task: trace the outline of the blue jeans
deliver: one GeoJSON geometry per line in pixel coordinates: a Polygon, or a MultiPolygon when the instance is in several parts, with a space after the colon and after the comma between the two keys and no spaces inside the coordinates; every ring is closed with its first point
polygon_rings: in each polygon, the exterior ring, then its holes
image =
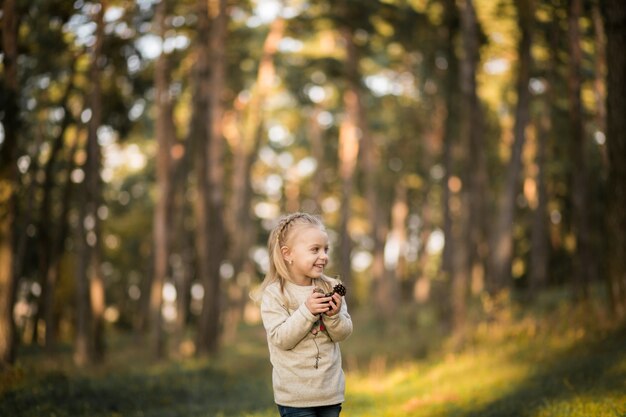
{"type": "Polygon", "coordinates": [[[325,406],[311,407],[302,408],[288,407],[278,405],[279,412],[281,417],[338,417],[341,411],[341,403],[336,405],[325,406]]]}

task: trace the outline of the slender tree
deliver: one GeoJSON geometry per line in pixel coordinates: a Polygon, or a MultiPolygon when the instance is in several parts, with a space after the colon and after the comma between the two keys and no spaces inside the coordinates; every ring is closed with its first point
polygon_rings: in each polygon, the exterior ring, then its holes
{"type": "MultiPolygon", "coordinates": [[[[473,2],[469,0],[458,1],[463,48],[460,63],[460,76],[461,106],[464,110],[459,118],[459,138],[458,145],[462,149],[469,149],[468,157],[458,160],[460,188],[458,195],[461,209],[455,213],[455,224],[453,228],[453,236],[457,245],[453,256],[454,271],[451,277],[451,307],[453,331],[459,336],[463,336],[467,311],[467,302],[472,266],[472,248],[477,246],[481,240],[481,231],[479,227],[480,209],[480,191],[485,182],[482,152],[481,146],[482,138],[481,111],[477,96],[476,71],[479,60],[479,26],[473,2]]],[[[446,184],[449,188],[453,183],[446,184]]]]}
{"type": "Polygon", "coordinates": [[[433,290],[436,297],[441,297],[442,301],[439,307],[439,315],[445,327],[452,330],[453,324],[453,312],[451,308],[453,302],[450,289],[452,278],[457,271],[453,259],[458,244],[453,233],[453,216],[452,209],[454,198],[449,185],[455,169],[453,150],[459,138],[460,95],[458,87],[460,74],[459,65],[459,59],[456,52],[456,46],[459,40],[460,26],[459,10],[454,0],[442,0],[444,11],[444,28],[441,32],[441,42],[443,46],[443,59],[445,59],[445,66],[439,65],[438,69],[442,72],[441,79],[446,117],[443,128],[443,141],[442,162],[444,169],[444,174],[442,180],[442,223],[445,240],[440,271],[445,279],[441,286],[436,281],[433,290]]]}
{"type": "Polygon", "coordinates": [[[4,132],[4,138],[0,145],[0,369],[13,362],[14,358],[15,329],[13,319],[13,309],[15,290],[15,284],[13,250],[15,211],[15,199],[17,182],[17,158],[16,154],[18,139],[19,119],[18,96],[19,92],[18,69],[18,27],[19,17],[15,0],[4,0],[2,10],[2,43],[4,74],[2,85],[4,99],[2,105],[2,124],[4,132]]]}
{"type": "Polygon", "coordinates": [[[551,127],[550,118],[550,110],[551,102],[547,100],[542,106],[541,114],[535,116],[533,123],[535,128],[537,147],[537,152],[535,164],[536,168],[535,174],[536,194],[536,204],[533,209],[531,231],[531,246],[529,282],[529,287],[534,296],[538,291],[546,286],[548,279],[548,261],[549,259],[547,225],[547,200],[546,175],[546,158],[548,142],[551,127]]]}
{"type": "Polygon", "coordinates": [[[451,196],[449,182],[453,172],[453,147],[456,142],[459,133],[458,119],[460,113],[458,95],[458,89],[459,65],[455,48],[460,28],[459,12],[454,0],[443,0],[442,4],[445,10],[444,19],[445,28],[442,32],[442,41],[445,53],[446,67],[442,82],[445,99],[446,115],[443,139],[443,162],[444,168],[442,200],[443,214],[443,227],[445,238],[445,245],[443,251],[441,271],[448,276],[452,276],[454,268],[452,260],[452,256],[455,250],[452,232],[451,196]]]}
{"type": "Polygon", "coordinates": [[[208,217],[205,228],[200,231],[209,237],[206,247],[207,252],[202,255],[207,257],[206,271],[203,277],[204,295],[202,311],[200,316],[197,343],[198,353],[215,353],[219,347],[220,320],[221,312],[220,294],[221,290],[220,266],[225,256],[227,243],[223,209],[224,204],[223,181],[224,176],[223,153],[224,138],[223,133],[223,99],[222,94],[225,76],[225,46],[227,35],[227,2],[223,0],[215,0],[210,3],[207,11],[211,19],[208,47],[210,52],[210,70],[207,95],[207,143],[205,151],[207,184],[207,201],[208,217]]]}
{"type": "Polygon", "coordinates": [[[72,114],[68,104],[71,93],[74,87],[73,82],[73,70],[60,103],[64,111],[64,115],[53,143],[49,158],[44,167],[45,176],[42,186],[42,201],[40,207],[38,234],[40,275],[42,279],[42,309],[45,326],[45,341],[46,347],[51,347],[56,341],[56,326],[54,314],[55,295],[57,280],[56,267],[51,267],[57,263],[53,260],[57,255],[57,246],[52,244],[55,239],[51,206],[55,180],[55,167],[63,149],[67,129],[72,121],[72,114]]]}
{"type": "Polygon", "coordinates": [[[88,104],[91,114],[88,124],[86,151],[87,156],[83,169],[85,173],[83,189],[77,248],[79,259],[76,276],[76,296],[77,320],[74,359],[77,364],[84,364],[96,362],[102,359],[104,354],[103,324],[104,302],[104,285],[101,268],[99,207],[101,203],[101,152],[98,140],[98,130],[102,123],[102,100],[101,77],[103,68],[102,49],[104,38],[104,16],[107,5],[103,2],[96,6],[94,18],[96,26],[95,41],[91,52],[90,87],[88,104]]]}
{"type": "Polygon", "coordinates": [[[322,174],[312,183],[312,189],[310,195],[312,202],[314,206],[314,210],[319,211],[325,184],[325,154],[323,138],[323,130],[318,120],[323,108],[319,103],[313,108],[308,121],[308,132],[311,145],[311,153],[317,164],[317,171],[322,174]]]}
{"type": "Polygon", "coordinates": [[[530,70],[532,63],[531,55],[533,11],[533,0],[519,0],[517,4],[518,24],[520,35],[518,45],[518,62],[516,88],[517,100],[513,133],[513,142],[507,168],[504,186],[499,198],[497,218],[492,233],[490,241],[490,267],[488,271],[488,287],[491,292],[497,292],[510,286],[511,270],[513,254],[513,230],[516,198],[520,187],[520,177],[522,162],[521,157],[525,139],[525,132],[529,119],[529,106],[530,94],[529,90],[530,70]]]}
{"type": "Polygon", "coordinates": [[[351,261],[352,241],[350,233],[349,221],[351,217],[351,202],[353,194],[357,157],[359,150],[359,130],[358,132],[360,109],[358,86],[358,74],[357,70],[358,58],[351,28],[345,26],[340,29],[346,48],[346,60],[347,84],[343,94],[344,115],[339,129],[339,173],[341,181],[341,201],[339,233],[339,263],[340,277],[348,287],[351,286],[351,261]]]}
{"type": "MultiPolygon", "coordinates": [[[[150,301],[151,318],[150,325],[152,344],[156,357],[162,357],[164,353],[164,341],[162,323],[162,307],[163,287],[167,277],[171,249],[170,242],[171,241],[173,192],[172,187],[172,149],[175,139],[175,131],[172,110],[173,105],[170,93],[170,72],[169,57],[163,49],[156,62],[155,69],[155,104],[156,108],[155,131],[156,140],[158,145],[156,171],[156,179],[158,191],[153,223],[154,247],[154,272],[152,282],[150,301]]],[[[166,20],[169,10],[169,1],[162,0],[157,4],[154,19],[156,31],[164,43],[167,29],[166,20]]]]}
{"type": "Polygon", "coordinates": [[[588,298],[589,283],[595,279],[595,261],[592,253],[590,224],[589,220],[590,210],[588,195],[587,162],[587,157],[581,96],[582,82],[582,56],[581,37],[579,23],[582,13],[582,0],[573,0],[569,2],[568,19],[569,68],[568,81],[569,105],[569,115],[571,130],[570,152],[572,165],[571,184],[572,212],[572,224],[576,239],[576,250],[573,258],[574,268],[573,282],[575,291],[577,297],[583,299],[588,298]]]}
{"type": "MultiPolygon", "coordinates": [[[[67,164],[66,170],[68,174],[62,189],[60,201],[61,208],[57,223],[58,223],[57,231],[52,245],[46,278],[50,284],[50,288],[56,288],[62,275],[62,256],[65,251],[66,241],[71,232],[70,227],[70,211],[72,207],[76,186],[71,179],[70,173],[77,167],[76,156],[81,142],[80,138],[86,135],[85,128],[79,124],[76,127],[73,139],[73,143],[66,156],[67,164]]],[[[52,293],[47,296],[53,299],[46,299],[46,306],[50,309],[45,311],[46,327],[46,346],[51,347],[56,343],[57,335],[56,328],[58,325],[58,317],[59,313],[55,311],[57,306],[56,294],[52,293]],[[51,333],[50,337],[48,334],[49,330],[51,333]]]]}
{"type": "Polygon", "coordinates": [[[606,48],[607,66],[607,144],[609,168],[608,191],[608,208],[606,217],[607,231],[609,236],[608,253],[608,288],[612,307],[616,317],[622,318],[626,317],[626,251],[626,185],[626,164],[624,164],[624,155],[626,155],[626,120],[623,115],[626,111],[626,57],[623,52],[626,45],[626,7],[622,0],[607,0],[602,3],[607,42],[606,48]]]}
{"type": "Polygon", "coordinates": [[[549,250],[548,221],[548,177],[547,173],[549,149],[554,133],[554,125],[553,121],[555,113],[556,91],[556,86],[558,78],[557,68],[558,68],[559,21],[556,16],[556,9],[552,8],[552,21],[548,26],[546,34],[549,57],[547,62],[546,79],[547,89],[543,96],[537,100],[537,108],[533,118],[533,122],[536,134],[537,146],[535,180],[537,195],[536,205],[533,209],[531,229],[531,244],[529,282],[530,296],[535,297],[548,283],[549,250]]]}
{"type": "Polygon", "coordinates": [[[482,103],[478,95],[477,74],[481,61],[480,52],[482,32],[473,1],[467,1],[463,8],[461,23],[463,35],[464,50],[464,57],[461,66],[461,89],[465,111],[461,114],[469,116],[469,121],[462,117],[462,136],[467,138],[469,153],[462,185],[467,192],[469,214],[468,233],[468,278],[478,286],[482,285],[487,259],[487,220],[488,216],[487,197],[488,180],[487,169],[487,143],[485,139],[485,127],[482,103]]]}
{"type": "MultiPolygon", "coordinates": [[[[195,47],[195,62],[192,77],[193,94],[192,98],[193,108],[192,117],[190,121],[190,138],[193,148],[197,195],[194,201],[194,214],[196,226],[195,235],[195,241],[197,265],[197,276],[202,280],[206,290],[205,280],[209,273],[208,256],[209,252],[208,203],[208,162],[206,157],[207,147],[207,126],[205,122],[208,109],[208,82],[207,78],[209,71],[209,54],[207,46],[209,37],[209,18],[206,1],[197,1],[197,39],[195,47]]],[[[197,345],[201,342],[197,339],[197,345]]]]}

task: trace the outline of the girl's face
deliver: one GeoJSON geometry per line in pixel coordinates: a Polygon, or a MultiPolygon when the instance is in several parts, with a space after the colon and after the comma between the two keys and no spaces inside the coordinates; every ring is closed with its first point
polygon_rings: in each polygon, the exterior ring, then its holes
{"type": "Polygon", "coordinates": [[[283,256],[286,261],[292,278],[296,284],[305,285],[310,285],[313,278],[318,278],[322,275],[324,268],[328,262],[328,254],[329,246],[327,233],[323,230],[316,226],[303,226],[294,230],[292,235],[289,240],[289,246],[283,247],[283,256]]]}

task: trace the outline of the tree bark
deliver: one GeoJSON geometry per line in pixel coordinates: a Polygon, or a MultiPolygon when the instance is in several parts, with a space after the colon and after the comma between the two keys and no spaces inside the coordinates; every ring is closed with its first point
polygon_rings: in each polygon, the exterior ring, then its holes
{"type": "MultiPolygon", "coordinates": [[[[453,259],[454,271],[451,277],[451,296],[452,330],[461,342],[464,331],[471,274],[473,249],[481,243],[482,233],[480,226],[478,211],[482,209],[480,192],[485,182],[481,153],[482,129],[481,114],[476,89],[476,70],[479,60],[479,28],[475,10],[472,0],[458,0],[463,48],[463,53],[460,60],[460,74],[461,108],[466,110],[460,113],[459,140],[460,149],[469,149],[468,156],[458,161],[459,167],[460,190],[457,197],[460,202],[460,209],[454,216],[453,237],[456,243],[453,259]]],[[[464,154],[459,151],[459,158],[464,154]]]]}
{"type": "Polygon", "coordinates": [[[208,12],[212,18],[208,47],[211,54],[210,67],[209,89],[207,98],[208,108],[207,126],[208,140],[205,157],[208,163],[206,172],[208,187],[207,203],[208,215],[206,227],[203,231],[210,237],[204,254],[207,258],[206,273],[203,277],[204,293],[203,306],[199,321],[199,327],[197,345],[198,353],[215,354],[219,347],[220,320],[221,314],[221,286],[220,267],[226,253],[226,234],[223,210],[224,203],[223,186],[224,169],[222,164],[224,139],[223,134],[223,114],[222,93],[224,84],[225,64],[225,46],[227,35],[227,2],[223,0],[215,0],[210,2],[208,12]]]}
{"type": "MultiPolygon", "coordinates": [[[[445,11],[445,28],[442,43],[446,45],[445,52],[447,63],[447,68],[442,81],[445,97],[446,116],[444,129],[443,148],[443,155],[444,175],[442,179],[443,186],[442,195],[443,217],[443,228],[445,240],[442,257],[441,272],[449,278],[453,273],[452,255],[454,251],[454,240],[452,233],[451,194],[448,184],[454,170],[453,157],[453,148],[458,138],[458,121],[460,112],[458,92],[459,66],[455,48],[460,27],[460,22],[458,10],[454,0],[444,0],[442,4],[445,11]]],[[[450,303],[442,303],[447,307],[450,303]]]]}
{"type": "Polygon", "coordinates": [[[623,319],[626,315],[626,246],[626,180],[626,165],[623,158],[626,153],[626,120],[623,116],[626,112],[626,57],[623,52],[626,45],[626,7],[622,0],[606,0],[603,4],[603,11],[607,43],[606,47],[607,67],[607,148],[609,168],[606,224],[608,236],[608,252],[607,256],[608,264],[608,291],[612,309],[616,317],[623,319]]]}
{"type": "MultiPolygon", "coordinates": [[[[209,249],[208,220],[208,162],[206,157],[207,141],[208,132],[205,120],[208,109],[208,92],[209,54],[207,46],[209,35],[209,17],[206,2],[199,0],[197,13],[198,19],[196,58],[192,81],[194,86],[193,103],[193,111],[190,128],[190,139],[193,146],[194,165],[196,180],[196,187],[197,193],[193,204],[195,220],[195,243],[197,266],[197,275],[203,286],[209,270],[207,253],[209,249]]],[[[200,343],[199,335],[202,330],[199,327],[196,343],[196,353],[200,343]]]]}
{"type": "MultiPolygon", "coordinates": [[[[191,299],[191,289],[195,271],[195,259],[194,236],[189,227],[190,208],[188,204],[189,181],[193,168],[193,142],[197,129],[190,124],[186,139],[176,144],[180,151],[175,152],[176,157],[173,157],[172,175],[173,189],[171,222],[174,226],[170,238],[172,246],[171,252],[177,251],[179,261],[173,265],[172,275],[176,288],[177,297],[176,302],[177,311],[174,334],[175,346],[178,346],[178,354],[187,354],[191,352],[184,350],[185,331],[189,316],[191,299]]],[[[192,71],[192,85],[196,83],[195,67],[192,71]]],[[[198,110],[194,105],[193,114],[198,110]]],[[[195,96],[192,101],[195,103],[195,96]]],[[[192,116],[192,120],[197,117],[192,116]]]]}
{"type": "MultiPolygon", "coordinates": [[[[170,253],[170,237],[172,210],[172,152],[175,136],[172,102],[169,91],[170,85],[170,75],[169,58],[163,50],[155,65],[155,101],[156,109],[155,134],[158,147],[157,153],[156,176],[158,192],[153,221],[154,251],[154,272],[151,289],[150,302],[150,330],[152,347],[157,358],[164,357],[164,333],[162,319],[163,289],[168,272],[170,253]]],[[[166,19],[169,9],[167,0],[162,0],[156,7],[156,11],[154,19],[156,31],[164,43],[166,30],[166,19]]]]}
{"type": "Polygon", "coordinates": [[[553,133],[553,126],[552,122],[554,115],[555,92],[558,76],[557,72],[558,62],[559,29],[558,27],[559,21],[553,8],[551,25],[548,30],[549,62],[546,76],[547,90],[533,121],[537,137],[536,174],[535,180],[537,192],[537,204],[532,213],[530,266],[528,287],[530,296],[535,298],[541,290],[547,286],[549,279],[548,272],[550,248],[549,244],[547,175],[546,170],[547,154],[553,133]]]}
{"type": "MultiPolygon", "coordinates": [[[[358,58],[351,29],[343,26],[340,30],[346,46],[346,80],[347,84],[343,94],[344,115],[339,130],[339,171],[341,182],[341,201],[339,233],[339,262],[340,278],[349,289],[352,284],[351,261],[352,242],[350,234],[349,221],[351,215],[351,205],[357,156],[359,151],[359,138],[360,134],[358,130],[360,109],[358,88],[356,76],[357,72],[358,58]]],[[[353,299],[348,292],[348,302],[353,299]]]]}
{"type": "Polygon", "coordinates": [[[531,295],[536,296],[541,289],[546,287],[548,279],[548,264],[549,254],[547,220],[548,222],[547,211],[546,167],[546,154],[548,143],[548,136],[551,130],[550,112],[549,108],[552,102],[549,98],[544,104],[545,108],[536,118],[534,122],[537,141],[536,170],[535,182],[537,193],[537,201],[532,213],[529,283],[528,287],[531,295]]]}
{"type": "Polygon", "coordinates": [[[576,238],[576,247],[573,259],[573,283],[576,296],[580,299],[588,299],[589,283],[595,279],[595,263],[592,255],[589,205],[585,138],[581,97],[582,75],[581,76],[582,54],[579,22],[582,12],[582,0],[573,0],[569,2],[568,21],[568,39],[570,56],[568,81],[569,99],[569,113],[571,132],[571,142],[570,151],[572,167],[571,187],[572,209],[572,225],[576,238]]]}
{"type": "Polygon", "coordinates": [[[312,183],[310,196],[312,201],[312,210],[316,212],[321,212],[321,203],[325,185],[326,184],[325,153],[323,139],[323,133],[322,128],[318,120],[319,115],[322,111],[322,107],[319,105],[315,105],[308,121],[309,128],[308,131],[309,138],[311,145],[311,154],[317,163],[316,178],[312,183]]]}
{"type": "MultiPolygon", "coordinates": [[[[79,148],[80,139],[85,133],[83,129],[77,126],[74,142],[67,156],[68,165],[67,170],[68,174],[62,194],[61,201],[61,211],[58,221],[58,230],[54,240],[47,272],[47,279],[56,285],[61,274],[62,267],[61,262],[61,258],[65,250],[65,243],[67,238],[70,233],[70,223],[69,219],[72,202],[72,198],[75,190],[75,186],[71,179],[71,173],[76,167],[76,154],[79,148]]],[[[46,329],[50,326],[53,334],[50,338],[50,344],[56,343],[57,326],[59,321],[56,309],[57,304],[56,299],[47,302],[50,304],[49,318],[51,325],[46,320],[46,329]]],[[[46,330],[46,347],[48,345],[48,330],[46,330]]]]}
{"type": "Polygon", "coordinates": [[[45,326],[45,342],[46,348],[50,348],[56,341],[56,327],[54,311],[56,283],[57,279],[56,268],[50,268],[55,263],[53,259],[57,254],[56,246],[52,243],[56,241],[53,234],[54,224],[52,217],[52,194],[54,187],[54,167],[64,145],[65,133],[72,119],[68,103],[69,97],[73,87],[73,74],[71,74],[63,97],[61,101],[61,105],[65,112],[57,135],[54,139],[50,155],[45,167],[45,177],[42,187],[42,202],[40,208],[38,234],[40,275],[42,279],[42,307],[45,326]]]}
{"type": "MultiPolygon", "coordinates": [[[[594,2],[592,9],[592,16],[594,31],[594,47],[595,51],[594,60],[594,88],[593,88],[596,107],[596,127],[600,133],[606,134],[606,120],[607,116],[606,103],[606,59],[606,44],[607,42],[602,14],[600,8],[600,4],[594,2]]],[[[606,152],[606,148],[602,147],[603,151],[602,155],[604,164],[608,164],[606,152]]]]}
{"type": "MultiPolygon", "coordinates": [[[[462,23],[465,45],[464,49],[467,55],[462,65],[462,77],[466,80],[461,90],[467,98],[467,112],[470,117],[467,135],[469,140],[469,157],[462,184],[467,184],[467,194],[469,214],[468,233],[468,244],[467,274],[473,288],[484,288],[484,283],[488,252],[488,227],[486,222],[489,217],[487,202],[488,177],[487,170],[485,134],[483,110],[478,94],[477,77],[476,73],[480,65],[480,37],[481,29],[473,2],[468,0],[466,8],[467,13],[463,14],[462,23]]],[[[462,312],[464,318],[466,313],[462,312]]]]}
{"type": "Polygon", "coordinates": [[[100,146],[98,139],[98,130],[103,120],[103,109],[101,81],[103,69],[103,48],[105,33],[105,26],[104,17],[108,5],[107,1],[101,1],[97,19],[96,40],[91,71],[91,80],[93,84],[93,89],[91,94],[92,104],[92,118],[89,125],[89,131],[87,165],[89,172],[85,177],[88,187],[88,196],[91,191],[89,205],[91,209],[91,215],[94,220],[95,243],[92,248],[90,266],[90,292],[93,322],[94,360],[98,362],[103,360],[105,352],[104,329],[104,311],[106,306],[105,297],[105,284],[100,265],[102,256],[101,242],[102,238],[100,223],[99,209],[102,203],[102,183],[100,172],[102,165],[102,158],[100,146]]]}
{"type": "Polygon", "coordinates": [[[89,248],[86,241],[87,237],[87,231],[85,225],[87,217],[85,192],[85,184],[83,183],[80,188],[83,197],[80,202],[81,206],[81,215],[77,230],[76,246],[77,260],[75,276],[75,304],[76,317],[75,330],[74,361],[77,365],[82,366],[93,362],[93,342],[91,337],[92,331],[92,313],[89,287],[88,266],[89,248]]]}
{"type": "Polygon", "coordinates": [[[438,313],[447,330],[452,328],[452,309],[451,282],[455,272],[455,266],[453,260],[453,256],[456,251],[457,243],[453,234],[453,215],[452,211],[453,197],[449,185],[450,180],[453,175],[455,167],[453,150],[459,137],[460,99],[458,86],[459,80],[459,61],[456,51],[456,46],[459,38],[460,24],[459,11],[454,0],[442,0],[442,5],[445,11],[444,20],[445,29],[442,29],[442,42],[445,46],[445,57],[447,65],[441,82],[443,87],[445,104],[445,120],[444,124],[442,162],[444,167],[444,174],[442,178],[442,198],[444,245],[441,266],[442,281],[434,281],[432,290],[433,295],[441,300],[438,313]]]}
{"type": "MultiPolygon", "coordinates": [[[[408,237],[407,233],[409,209],[406,181],[400,179],[394,188],[394,199],[391,211],[391,226],[390,235],[387,244],[391,241],[397,251],[393,259],[390,259],[390,264],[386,267],[392,275],[392,279],[399,288],[400,282],[406,281],[407,275],[407,266],[406,253],[408,237]]],[[[398,287],[396,295],[399,302],[401,299],[398,287]]],[[[427,206],[424,211],[428,210],[427,206]]]]}
{"type": "Polygon", "coordinates": [[[518,24],[521,32],[518,47],[519,64],[516,87],[517,99],[514,128],[514,140],[508,164],[504,187],[499,200],[497,217],[490,244],[490,267],[488,271],[488,289],[492,294],[507,288],[511,285],[511,271],[513,252],[513,228],[516,198],[520,187],[520,177],[522,162],[521,157],[525,139],[525,130],[529,120],[529,109],[530,95],[528,87],[530,76],[530,68],[532,63],[531,50],[531,30],[533,19],[533,11],[532,0],[521,0],[517,2],[518,8],[518,24]]]}
{"type": "Polygon", "coordinates": [[[84,167],[85,174],[84,185],[84,202],[81,207],[80,233],[78,246],[79,268],[77,275],[77,342],[75,348],[75,361],[79,364],[99,362],[104,358],[104,326],[103,317],[105,306],[105,287],[100,266],[101,262],[101,236],[98,210],[101,204],[101,183],[100,170],[102,161],[100,146],[98,140],[98,129],[102,124],[103,116],[101,82],[103,59],[102,50],[104,39],[104,16],[106,9],[106,2],[101,2],[94,17],[96,25],[95,41],[91,57],[89,103],[91,111],[91,118],[88,124],[88,133],[86,149],[87,156],[84,167]]]}
{"type": "Polygon", "coordinates": [[[4,74],[3,80],[4,100],[2,104],[3,112],[2,124],[4,129],[4,140],[0,146],[0,369],[8,366],[15,360],[15,328],[13,318],[13,307],[15,295],[15,277],[13,273],[14,261],[13,257],[15,206],[15,198],[17,183],[17,147],[19,123],[18,93],[19,85],[17,69],[18,49],[18,24],[19,18],[15,0],[5,0],[2,9],[2,42],[4,74]]]}

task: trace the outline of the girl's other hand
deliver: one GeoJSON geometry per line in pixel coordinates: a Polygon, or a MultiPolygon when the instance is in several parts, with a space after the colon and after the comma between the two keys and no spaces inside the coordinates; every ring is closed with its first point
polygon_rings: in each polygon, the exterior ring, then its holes
{"type": "Polygon", "coordinates": [[[336,293],[334,293],[330,299],[330,304],[329,304],[331,308],[326,313],[327,316],[333,316],[339,313],[341,306],[342,300],[342,296],[336,293]]]}
{"type": "Polygon", "coordinates": [[[325,295],[320,293],[313,290],[312,294],[308,297],[305,303],[306,306],[312,314],[320,314],[328,312],[333,306],[329,303],[334,297],[325,297],[325,295]]]}

